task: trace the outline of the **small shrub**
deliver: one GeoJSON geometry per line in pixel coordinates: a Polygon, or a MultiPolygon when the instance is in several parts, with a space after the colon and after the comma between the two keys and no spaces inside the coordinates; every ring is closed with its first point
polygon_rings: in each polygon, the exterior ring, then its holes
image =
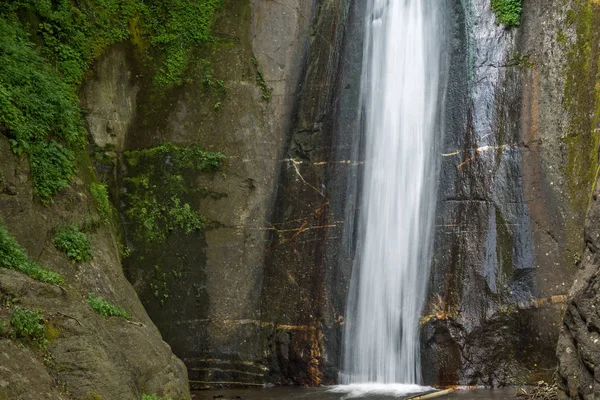
{"type": "Polygon", "coordinates": [[[92,183],[90,190],[93,197],[96,203],[97,209],[101,217],[103,222],[109,224],[113,219],[114,213],[114,209],[109,199],[108,190],[106,185],[102,184],[92,183]]]}
{"type": "Polygon", "coordinates": [[[92,259],[91,247],[88,239],[85,233],[81,232],[77,226],[74,223],[73,225],[60,229],[58,233],[53,240],[54,246],[65,253],[73,262],[88,261],[92,259]]]}
{"type": "Polygon", "coordinates": [[[92,293],[90,293],[88,297],[88,303],[93,310],[97,313],[103,316],[108,317],[114,317],[112,316],[120,317],[125,319],[129,319],[130,317],[129,313],[123,308],[115,305],[100,297],[92,293]]]}
{"type": "Polygon", "coordinates": [[[4,226],[0,225],[0,267],[12,269],[25,274],[32,278],[40,281],[58,285],[64,282],[62,276],[50,270],[41,267],[29,260],[28,256],[23,248],[17,242],[15,238],[10,235],[8,231],[4,226]]]}
{"type": "Polygon", "coordinates": [[[515,27],[520,25],[520,20],[522,9],[522,0],[491,0],[491,9],[495,12],[497,17],[499,21],[507,27],[515,27]]]}
{"type": "Polygon", "coordinates": [[[13,310],[10,321],[12,329],[11,336],[14,339],[18,339],[37,343],[41,347],[46,346],[47,342],[45,339],[45,328],[42,315],[39,311],[29,309],[16,306],[13,310]]]}

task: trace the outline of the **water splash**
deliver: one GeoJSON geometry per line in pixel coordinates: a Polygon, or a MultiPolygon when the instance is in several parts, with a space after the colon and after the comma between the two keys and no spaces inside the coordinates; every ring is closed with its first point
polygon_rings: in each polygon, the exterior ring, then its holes
{"type": "Polygon", "coordinates": [[[329,392],[336,393],[341,393],[345,394],[342,399],[348,399],[369,397],[404,398],[409,395],[426,391],[435,390],[430,387],[424,387],[414,384],[396,384],[374,383],[364,383],[362,384],[353,384],[336,386],[329,389],[329,392]]]}
{"type": "Polygon", "coordinates": [[[440,74],[442,62],[441,8],[445,2],[438,0],[368,0],[363,66],[361,108],[365,125],[365,164],[359,225],[359,241],[348,302],[348,314],[344,342],[344,364],[340,382],[345,384],[360,383],[395,383],[416,384],[420,382],[420,364],[418,326],[429,268],[438,174],[437,149],[441,137],[440,120],[440,95],[443,83],[440,74]]]}

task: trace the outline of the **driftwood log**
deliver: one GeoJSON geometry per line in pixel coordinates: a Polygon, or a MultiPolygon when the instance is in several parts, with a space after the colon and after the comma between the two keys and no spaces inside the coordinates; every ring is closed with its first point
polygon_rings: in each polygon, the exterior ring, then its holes
{"type": "Polygon", "coordinates": [[[454,392],[454,389],[445,389],[447,390],[442,390],[426,394],[418,395],[413,396],[408,398],[407,400],[426,400],[440,397],[445,396],[454,392]]]}

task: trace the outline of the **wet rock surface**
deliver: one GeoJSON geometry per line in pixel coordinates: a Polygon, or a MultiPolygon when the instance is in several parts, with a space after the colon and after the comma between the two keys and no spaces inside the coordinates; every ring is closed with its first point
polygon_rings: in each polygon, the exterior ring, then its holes
{"type": "Polygon", "coordinates": [[[598,254],[600,242],[600,181],[598,181],[593,196],[593,200],[587,215],[585,227],[585,235],[586,249],[583,256],[580,269],[576,276],[575,282],[569,291],[568,300],[557,348],[557,354],[559,361],[557,380],[564,399],[595,399],[600,392],[600,259],[598,254]]]}
{"type": "Polygon", "coordinates": [[[303,83],[284,155],[285,162],[282,166],[265,267],[265,275],[261,296],[262,318],[267,321],[276,321],[276,325],[266,331],[269,347],[270,367],[275,381],[282,384],[318,385],[336,383],[340,362],[342,329],[347,287],[352,263],[352,248],[343,246],[346,235],[353,236],[353,226],[357,178],[362,169],[358,151],[359,135],[357,114],[360,68],[362,57],[362,3],[333,0],[321,2],[316,11],[314,26],[315,38],[309,50],[303,83]]]}
{"type": "MultiPolygon", "coordinates": [[[[581,256],[582,228],[593,175],[586,172],[596,168],[595,157],[580,156],[572,157],[569,142],[580,141],[579,152],[595,154],[594,128],[590,123],[572,124],[586,120],[564,104],[585,93],[573,94],[566,70],[586,81],[588,72],[573,65],[573,59],[586,56],[577,53],[577,43],[589,41],[575,31],[584,23],[573,16],[582,16],[596,7],[589,2],[525,1],[521,27],[508,29],[498,24],[486,1],[473,0],[455,8],[454,31],[456,47],[451,63],[445,144],[443,155],[435,253],[430,282],[431,293],[422,323],[423,371],[427,382],[442,384],[481,384],[493,386],[551,381],[556,360],[551,354],[559,333],[567,289],[574,278],[577,263],[581,256]],[[574,179],[583,182],[575,188],[570,184],[574,179]],[[470,77],[462,82],[460,76],[470,77]]],[[[587,109],[592,115],[596,106],[592,101],[587,109]]],[[[585,103],[575,100],[581,109],[585,103]]]]}

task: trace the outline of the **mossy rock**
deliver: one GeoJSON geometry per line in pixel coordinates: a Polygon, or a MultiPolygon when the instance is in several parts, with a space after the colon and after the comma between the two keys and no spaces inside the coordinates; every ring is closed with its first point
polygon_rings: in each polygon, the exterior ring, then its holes
{"type": "Polygon", "coordinates": [[[94,392],[89,392],[81,399],[84,400],[104,400],[104,398],[100,395],[94,392]]]}

